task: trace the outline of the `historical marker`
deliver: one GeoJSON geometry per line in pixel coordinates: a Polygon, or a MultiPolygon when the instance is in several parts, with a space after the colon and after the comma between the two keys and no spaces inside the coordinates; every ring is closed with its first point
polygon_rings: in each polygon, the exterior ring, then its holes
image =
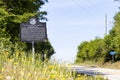
{"type": "Polygon", "coordinates": [[[21,23],[20,31],[20,35],[21,41],[26,42],[33,42],[31,41],[38,42],[45,41],[47,39],[47,35],[46,24],[45,22],[40,22],[35,18],[31,18],[28,22],[25,23],[21,23]]]}
{"type": "Polygon", "coordinates": [[[44,22],[38,22],[40,21],[36,18],[30,18],[28,22],[24,23],[21,23],[20,26],[20,37],[21,41],[26,42],[31,42],[32,44],[32,48],[33,60],[33,64],[34,62],[35,57],[34,56],[35,52],[34,43],[37,42],[41,42],[47,40],[47,36],[46,23],[44,22]]]}

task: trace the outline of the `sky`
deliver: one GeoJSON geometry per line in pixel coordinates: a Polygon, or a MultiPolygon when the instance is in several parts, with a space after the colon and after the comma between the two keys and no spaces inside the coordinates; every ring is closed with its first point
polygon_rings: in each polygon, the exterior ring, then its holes
{"type": "Polygon", "coordinates": [[[114,0],[48,0],[50,1],[43,6],[42,5],[42,10],[44,10],[48,13],[46,17],[48,18],[47,25],[47,30],[48,38],[55,51],[55,53],[53,56],[56,60],[61,61],[70,62],[74,62],[74,61],[76,58],[77,50],[78,52],[77,47],[84,41],[89,41],[95,39],[95,37],[100,36],[98,37],[103,38],[105,34],[105,13],[107,16],[107,23],[108,33],[113,26],[114,19],[113,18],[115,14],[119,11],[119,8],[118,8],[120,4],[119,2],[114,2],[114,0]]]}

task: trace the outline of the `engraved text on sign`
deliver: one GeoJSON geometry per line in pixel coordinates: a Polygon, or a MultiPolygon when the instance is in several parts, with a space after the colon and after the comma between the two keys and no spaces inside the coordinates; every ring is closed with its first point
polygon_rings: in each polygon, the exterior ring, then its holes
{"type": "Polygon", "coordinates": [[[28,42],[33,42],[31,41],[39,42],[43,41],[47,39],[46,25],[46,23],[44,22],[40,22],[35,25],[32,25],[28,23],[22,23],[21,26],[20,30],[21,32],[20,33],[21,41],[28,42]]]}

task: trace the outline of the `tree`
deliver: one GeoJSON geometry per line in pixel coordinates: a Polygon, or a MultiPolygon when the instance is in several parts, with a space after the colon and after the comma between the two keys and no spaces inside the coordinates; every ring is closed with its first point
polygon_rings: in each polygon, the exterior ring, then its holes
{"type": "Polygon", "coordinates": [[[74,62],[78,62],[76,63],[84,61],[86,57],[86,52],[85,51],[89,49],[86,49],[88,44],[88,43],[89,42],[85,41],[83,42],[78,46],[78,50],[76,58],[76,61],[74,62]]]}
{"type": "Polygon", "coordinates": [[[116,1],[120,1],[120,0],[113,0],[116,1]]]}
{"type": "MultiPolygon", "coordinates": [[[[85,54],[86,51],[88,55],[89,53],[89,59],[87,60],[91,60],[92,58],[96,59],[96,62],[99,58],[100,59],[104,60],[104,62],[110,61],[112,58],[111,54],[110,56],[110,51],[114,51],[118,54],[115,55],[116,61],[119,60],[120,60],[120,12],[118,12],[114,17],[114,22],[115,20],[113,28],[110,30],[109,34],[104,37],[103,39],[97,38],[96,38],[93,40],[92,40],[89,42],[86,41],[81,43],[78,47],[78,50],[76,58],[76,62],[84,61],[82,60],[84,59],[86,55],[85,54]]],[[[113,0],[116,1],[120,1],[120,0],[113,0]]]]}
{"type": "Polygon", "coordinates": [[[111,54],[110,56],[110,51],[114,51],[118,54],[115,55],[116,61],[119,60],[120,60],[120,12],[118,12],[114,17],[115,22],[114,23],[114,27],[110,30],[109,34],[104,37],[104,39],[96,38],[95,39],[90,41],[91,42],[86,42],[86,41],[82,43],[78,46],[78,50],[76,58],[76,62],[84,61],[84,59],[86,60],[88,59],[85,59],[86,57],[90,59],[87,60],[91,60],[93,61],[93,59],[96,61],[98,61],[98,59],[101,59],[105,62],[110,61],[112,58],[111,54]],[[88,55],[89,53],[89,57],[86,56],[86,51],[88,55]]]}
{"type": "Polygon", "coordinates": [[[114,26],[112,30],[113,31],[115,31],[110,33],[110,34],[113,38],[113,42],[114,46],[113,47],[114,49],[117,53],[116,58],[120,60],[120,12],[118,12],[114,17],[115,23],[114,21],[114,26]],[[111,34],[115,33],[114,34],[114,35],[111,34]]]}
{"type": "MultiPolygon", "coordinates": [[[[19,40],[20,34],[19,36],[20,23],[28,21],[29,18],[34,16],[39,18],[41,20],[47,19],[45,17],[46,14],[47,16],[47,12],[45,11],[40,11],[42,5],[43,5],[47,2],[49,1],[47,0],[0,0],[0,31],[1,31],[0,33],[1,39],[4,38],[9,38],[9,40],[13,45],[17,43],[19,44],[23,44],[24,43],[20,43],[20,38],[19,40]]],[[[26,48],[26,46],[23,46],[23,49],[26,48]]],[[[20,46],[19,46],[20,48],[22,47],[20,46]]],[[[51,45],[50,43],[49,46],[51,45]]],[[[14,46],[13,47],[14,49],[14,46]]],[[[28,45],[27,47],[28,48],[28,45]]]]}
{"type": "Polygon", "coordinates": [[[88,42],[86,41],[82,43],[78,46],[78,51],[77,55],[76,62],[79,62],[88,60],[97,61],[101,58],[104,57],[103,51],[104,43],[103,39],[102,39],[98,37],[95,38],[95,39],[88,42]]]}
{"type": "Polygon", "coordinates": [[[3,16],[2,14],[1,16],[2,16],[0,19],[3,20],[1,21],[6,23],[4,27],[5,27],[7,33],[11,36],[11,40],[14,40],[12,41],[16,40],[17,36],[18,38],[19,31],[19,27],[21,26],[19,26],[21,22],[26,22],[30,17],[35,16],[40,18],[41,19],[45,19],[44,15],[48,14],[44,11],[39,12],[41,11],[40,10],[41,6],[45,4],[45,1],[41,0],[18,0],[20,1],[16,0],[8,0],[10,1],[6,0],[2,0],[0,1],[1,3],[0,5],[2,6],[1,9],[3,11],[4,11],[4,15],[3,13],[2,11],[3,16]]]}
{"type": "Polygon", "coordinates": [[[40,51],[41,55],[41,59],[42,61],[46,60],[44,59],[49,60],[52,54],[53,55],[55,53],[54,50],[49,41],[45,42],[39,43],[35,45],[36,49],[36,52],[39,53],[40,51]]]}

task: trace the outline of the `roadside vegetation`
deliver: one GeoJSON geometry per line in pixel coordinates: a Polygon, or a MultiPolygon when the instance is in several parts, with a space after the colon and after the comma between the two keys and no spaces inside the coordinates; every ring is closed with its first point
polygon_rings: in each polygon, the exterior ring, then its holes
{"type": "MultiPolygon", "coordinates": [[[[88,41],[84,41],[78,45],[78,51],[76,57],[75,63],[77,64],[89,66],[100,67],[105,67],[109,68],[120,69],[120,65],[119,67],[120,61],[120,11],[119,11],[115,14],[114,18],[114,22],[112,28],[107,35],[106,33],[105,36],[103,38],[97,37],[95,39],[88,41]],[[110,53],[111,51],[113,52],[117,52],[116,53],[115,55],[111,55],[110,53]]],[[[119,0],[115,0],[113,1],[118,1],[119,3],[119,0]]]]}
{"type": "Polygon", "coordinates": [[[114,17],[114,25],[110,31],[109,30],[109,34],[107,34],[103,37],[105,38],[101,38],[97,37],[93,40],[89,41],[85,41],[81,43],[78,47],[78,50],[75,62],[78,63],[83,63],[87,61],[90,61],[102,64],[102,65],[107,63],[110,62],[110,64],[113,58],[114,60],[114,62],[119,62],[120,60],[120,12],[118,12],[114,17]],[[117,53],[114,56],[110,55],[110,52],[113,51],[117,53]]]}
{"type": "Polygon", "coordinates": [[[68,68],[68,66],[72,66],[71,65],[67,65],[67,66],[63,63],[60,64],[55,61],[50,61],[46,60],[43,62],[38,59],[35,60],[33,64],[32,57],[32,55],[26,56],[24,51],[20,51],[19,49],[16,49],[16,54],[15,52],[14,57],[8,58],[9,52],[9,50],[5,50],[4,48],[2,53],[0,53],[0,80],[105,80],[99,76],[94,76],[94,77],[82,75],[78,74],[77,76],[75,72],[68,68]],[[17,56],[20,54],[22,56],[17,56]]]}
{"type": "Polygon", "coordinates": [[[91,67],[104,68],[116,69],[120,69],[120,65],[119,67],[120,61],[118,61],[113,63],[111,62],[112,61],[103,63],[101,62],[89,61],[85,61],[81,63],[77,63],[76,65],[86,66],[91,67]]]}
{"type": "MultiPolygon", "coordinates": [[[[21,0],[17,1],[11,0],[0,0],[0,80],[91,80],[104,80],[104,79],[98,76],[93,77],[81,75],[77,75],[72,71],[70,69],[66,69],[66,67],[64,64],[60,64],[55,61],[50,62],[49,60],[52,55],[54,54],[54,50],[52,46],[49,41],[37,43],[35,45],[36,52],[35,57],[35,62],[32,61],[31,49],[31,45],[30,43],[20,42],[20,35],[19,31],[20,27],[20,23],[25,22],[27,22],[30,17],[36,17],[40,19],[41,20],[47,20],[45,16],[48,13],[45,11],[41,11],[42,5],[43,5],[49,0],[21,0]],[[41,60],[41,54],[42,54],[46,55],[45,60],[41,60]]],[[[106,42],[101,39],[97,38],[96,37],[96,41],[84,42],[81,47],[81,44],[78,49],[78,50],[83,49],[82,54],[81,56],[81,51],[78,52],[76,62],[83,62],[83,61],[88,59],[93,60],[93,57],[96,57],[96,60],[99,61],[98,59],[103,60],[104,62],[105,58],[101,57],[104,53],[104,57],[108,57],[106,56],[109,54],[105,54],[106,52],[109,53],[110,50],[112,49],[119,53],[119,46],[120,40],[119,36],[120,36],[118,33],[120,28],[118,27],[119,21],[115,23],[117,25],[116,26],[110,34],[105,37],[106,42]],[[100,46],[94,47],[94,49],[90,48],[89,44],[90,45],[92,45],[92,43],[100,42],[101,43],[96,43],[100,46]],[[107,48],[105,48],[104,43],[103,45],[104,42],[106,46],[107,44],[107,48]],[[111,41],[115,42],[113,45],[111,41]],[[96,51],[94,56],[94,50],[96,51]],[[89,47],[86,47],[86,43],[88,46],[89,47]],[[85,47],[87,48],[85,50],[84,46],[85,47]],[[104,50],[104,49],[108,49],[109,50],[104,50]],[[100,53],[99,55],[96,54],[100,53]],[[117,37],[114,36],[118,35],[117,36],[117,37]],[[101,54],[100,52],[98,51],[101,51],[101,54]],[[88,53],[88,55],[85,54],[88,53]],[[89,56],[89,58],[86,57],[89,56]]],[[[119,60],[119,54],[116,55],[116,60],[119,60]]],[[[119,16],[115,18],[116,20],[120,19],[119,16]]],[[[107,58],[108,61],[111,59],[107,58]]],[[[95,45],[94,45],[92,46],[97,46],[95,45]]]]}
{"type": "Polygon", "coordinates": [[[13,58],[9,59],[8,59],[4,57],[4,60],[0,62],[0,80],[56,80],[54,79],[59,80],[72,80],[75,78],[72,75],[71,71],[69,70],[65,70],[65,66],[64,68],[63,65],[60,65],[56,63],[52,63],[48,62],[44,63],[40,62],[40,60],[36,60],[33,64],[32,59],[32,57],[25,57],[23,54],[23,56],[18,58],[17,56],[13,58]]]}
{"type": "MultiPolygon", "coordinates": [[[[41,8],[47,1],[48,0],[21,0],[17,1],[11,0],[7,1],[9,0],[0,0],[0,48],[1,52],[4,50],[1,50],[6,48],[6,50],[9,49],[10,55],[9,53],[9,57],[13,57],[14,56],[16,52],[16,48],[20,50],[21,51],[25,51],[27,56],[28,56],[31,51],[31,43],[21,42],[20,41],[20,24],[24,22],[26,22],[32,17],[36,17],[40,20],[44,20],[45,22],[46,18],[45,15],[47,15],[47,12],[46,11],[42,11],[41,8]]],[[[43,58],[47,58],[49,59],[54,53],[54,49],[49,41],[50,40],[46,40],[46,42],[43,42],[35,43],[35,46],[36,52],[40,58],[40,55],[44,55],[45,57],[43,58]]]]}

